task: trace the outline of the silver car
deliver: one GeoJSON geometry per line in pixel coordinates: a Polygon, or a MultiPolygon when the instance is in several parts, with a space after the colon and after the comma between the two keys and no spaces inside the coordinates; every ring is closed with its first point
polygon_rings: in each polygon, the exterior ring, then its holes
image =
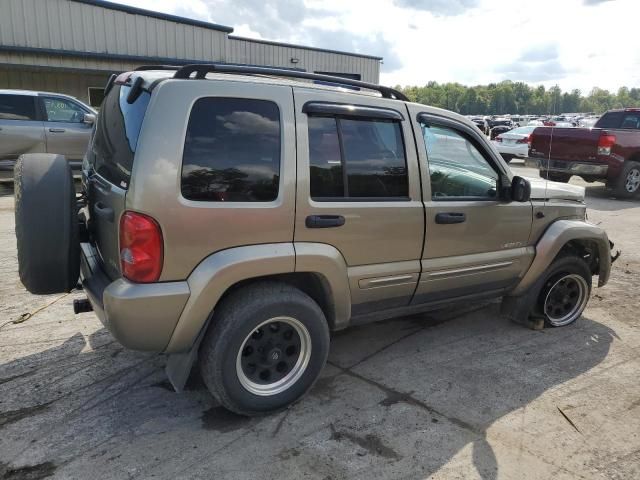
{"type": "Polygon", "coordinates": [[[80,172],[82,160],[88,144],[97,112],[77,99],[66,95],[52,93],[17,90],[0,90],[0,181],[12,181],[15,161],[23,153],[53,153],[65,155],[74,170],[80,172]]]}

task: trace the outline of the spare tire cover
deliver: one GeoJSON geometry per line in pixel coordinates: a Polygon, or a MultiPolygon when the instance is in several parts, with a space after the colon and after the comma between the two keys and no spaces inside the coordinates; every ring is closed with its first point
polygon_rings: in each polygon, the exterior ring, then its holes
{"type": "Polygon", "coordinates": [[[26,154],[18,158],[14,171],[15,211],[15,225],[20,279],[29,292],[36,294],[45,294],[69,292],[76,286],[79,277],[80,251],[78,236],[78,214],[75,191],[71,169],[64,156],[49,154],[26,154]]]}

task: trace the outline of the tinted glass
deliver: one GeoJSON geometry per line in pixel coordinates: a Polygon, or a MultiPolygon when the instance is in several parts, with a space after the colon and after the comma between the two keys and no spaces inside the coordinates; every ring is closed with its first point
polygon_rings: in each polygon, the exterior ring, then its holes
{"type": "Polygon", "coordinates": [[[343,172],[336,118],[308,117],[309,140],[310,182],[311,198],[344,197],[344,189],[343,172]]]}
{"type": "Polygon", "coordinates": [[[0,95],[0,119],[5,120],[36,120],[34,97],[23,95],[0,95]]]}
{"type": "Polygon", "coordinates": [[[450,197],[469,197],[496,198],[498,174],[470,140],[455,130],[444,127],[422,124],[422,130],[428,157],[432,196],[435,200],[450,197]]]}
{"type": "Polygon", "coordinates": [[[279,110],[276,104],[270,101],[229,98],[201,98],[194,104],[188,124],[183,157],[182,178],[182,195],[188,199],[206,201],[227,201],[262,202],[275,200],[278,195],[281,143],[279,110]]]}
{"type": "Polygon", "coordinates": [[[408,181],[404,148],[400,126],[397,122],[377,120],[362,120],[340,119],[339,123],[342,135],[344,159],[347,171],[348,183],[347,193],[349,197],[408,197],[408,181]]]}
{"type": "Polygon", "coordinates": [[[55,98],[43,98],[43,101],[48,122],[58,122],[81,123],[84,121],[84,110],[74,103],[65,99],[55,98]]]}
{"type": "Polygon", "coordinates": [[[636,129],[636,130],[640,128],[640,113],[625,113],[622,120],[620,127],[622,129],[636,129]]]}
{"type": "Polygon", "coordinates": [[[104,101],[98,117],[92,145],[88,155],[88,163],[93,163],[96,171],[106,179],[123,188],[127,188],[131,174],[138,138],[150,97],[149,92],[143,92],[133,104],[128,104],[126,98],[131,87],[120,85],[114,85],[104,101]]]}
{"type": "Polygon", "coordinates": [[[595,127],[598,128],[619,128],[621,124],[624,112],[607,112],[596,122],[595,127]]]}

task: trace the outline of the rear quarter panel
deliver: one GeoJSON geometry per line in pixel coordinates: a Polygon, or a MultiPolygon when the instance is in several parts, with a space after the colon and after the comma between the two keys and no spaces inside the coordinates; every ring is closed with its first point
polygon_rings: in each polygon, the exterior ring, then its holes
{"type": "Polygon", "coordinates": [[[139,139],[130,187],[126,199],[126,208],[152,216],[161,226],[164,242],[164,264],[160,281],[181,280],[187,278],[194,268],[209,255],[230,248],[244,245],[271,244],[293,241],[295,202],[295,174],[296,170],[295,127],[292,90],[290,86],[261,84],[212,79],[207,81],[167,80],[157,86],[150,101],[139,139]],[[278,198],[272,202],[225,202],[193,201],[184,198],[181,193],[181,170],[186,131],[192,106],[198,99],[204,97],[225,97],[259,99],[276,102],[280,110],[281,160],[278,198]]]}

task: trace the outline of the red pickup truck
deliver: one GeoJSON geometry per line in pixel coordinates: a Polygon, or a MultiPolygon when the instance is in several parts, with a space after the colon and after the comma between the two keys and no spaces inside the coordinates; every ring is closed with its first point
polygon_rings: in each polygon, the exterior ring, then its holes
{"type": "Polygon", "coordinates": [[[541,177],[560,182],[568,182],[573,175],[581,176],[586,182],[605,181],[618,197],[634,197],[640,193],[640,109],[621,109],[607,111],[592,128],[574,128],[538,127],[531,134],[529,152],[525,164],[539,169],[541,177]]]}

